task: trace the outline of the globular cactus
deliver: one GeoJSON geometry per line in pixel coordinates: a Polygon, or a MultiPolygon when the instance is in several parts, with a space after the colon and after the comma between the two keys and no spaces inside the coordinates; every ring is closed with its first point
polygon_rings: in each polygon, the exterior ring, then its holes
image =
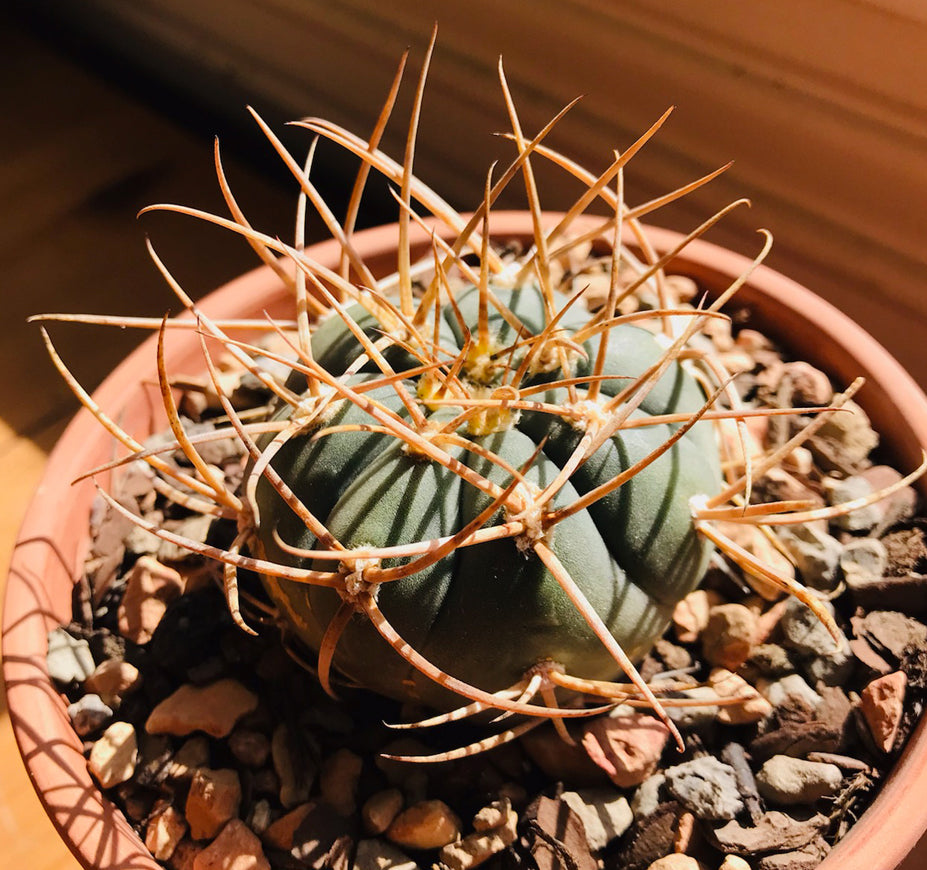
{"type": "MultiPolygon", "coordinates": [[[[496,692],[514,686],[538,663],[551,662],[578,677],[605,680],[614,676],[616,661],[582,611],[586,601],[630,659],[641,658],[666,628],[675,604],[697,586],[706,569],[711,547],[695,531],[690,501],[721,489],[718,450],[710,423],[695,424],[663,451],[682,424],[660,422],[665,415],[693,416],[706,404],[705,393],[681,365],[668,359],[652,333],[630,324],[594,334],[595,318],[567,306],[568,298],[530,283],[466,288],[421,324],[418,353],[386,354],[379,364],[403,373],[427,365],[424,373],[384,385],[380,367],[370,362],[348,324],[365,324],[372,343],[385,329],[359,304],[326,320],[311,342],[314,362],[333,377],[366,363],[344,382],[344,398],[284,442],[269,464],[332,538],[348,549],[371,548],[354,580],[358,589],[310,587],[281,578],[267,578],[268,590],[303,638],[317,651],[325,646],[326,632],[368,595],[398,633],[427,660],[466,683],[496,692]],[[628,388],[663,366],[666,370],[633,402],[628,388]],[[598,396],[591,394],[589,376],[600,353],[602,357],[598,396]],[[636,464],[642,467],[617,489],[609,486],[636,464]],[[445,361],[457,369],[453,378],[435,379],[445,361]],[[373,417],[366,402],[378,403],[384,423],[373,417]],[[423,337],[440,336],[438,353],[423,337]],[[388,557],[385,547],[410,554],[388,557]],[[430,553],[413,544],[432,541],[430,553]]],[[[446,707],[448,696],[407,661],[387,648],[369,619],[351,619],[342,630],[332,663],[347,678],[390,696],[446,707]]],[[[264,477],[256,488],[259,536],[266,555],[283,564],[325,570],[325,562],[297,552],[332,546],[302,522],[264,477]]],[[[280,416],[292,420],[295,408],[286,404],[280,416]]]]}
{"type": "MultiPolygon", "coordinates": [[[[286,357],[235,339],[230,325],[215,323],[199,310],[152,251],[156,263],[187,308],[199,319],[205,363],[230,423],[215,436],[239,438],[249,459],[242,489],[234,493],[203,459],[182,425],[160,352],[159,373],[167,418],[192,470],[180,471],[137,443],[95,406],[49,349],[76,392],[118,439],[163,476],[158,490],[188,508],[236,519],[238,536],[227,548],[183,538],[126,514],[153,533],[223,562],[226,593],[234,619],[250,632],[239,602],[237,570],[258,570],[280,621],[315,653],[314,668],[327,691],[345,683],[442,710],[432,724],[492,708],[526,716],[522,723],[460,752],[477,751],[551,718],[565,735],[564,720],[627,702],[652,706],[675,733],[658,699],[634,667],[665,629],[676,604],[700,583],[716,546],[746,573],[802,599],[836,633],[832,618],[817,598],[724,534],[720,521],[772,525],[831,516],[862,503],[813,511],[798,503],[751,504],[751,483],[784,458],[860,387],[856,382],[828,408],[801,409],[812,421],[772,453],[751,457],[720,433],[740,430],[749,415],[792,412],[744,408],[723,365],[700,335],[754,268],[704,308],[680,303],[663,271],[681,249],[743,200],[731,204],[660,256],[652,250],[638,218],[711,180],[717,172],[634,209],[623,202],[623,167],[664,122],[662,118],[597,177],[542,144],[568,107],[528,141],[499,65],[516,155],[466,219],[412,175],[415,136],[428,61],[417,87],[404,162],[396,163],[377,148],[398,88],[398,76],[373,135],[367,141],[321,119],[297,124],[357,154],[362,166],[345,221],[339,222],[318,195],[309,175],[258,117],[259,124],[301,185],[300,218],[294,246],[259,232],[248,224],[215,158],[230,220],[179,206],[159,206],[210,220],[244,236],[294,293],[296,315],[292,323],[270,325],[286,336],[293,353],[286,357]],[[361,193],[372,169],[398,188],[395,273],[374,275],[351,244],[361,193]],[[263,419],[243,418],[224,394],[209,347],[216,340],[277,397],[263,419]],[[491,244],[493,202],[518,175],[524,180],[535,240],[524,253],[502,252],[491,244]],[[586,185],[571,209],[553,218],[541,211],[531,160],[550,159],[586,185]],[[563,286],[561,262],[594,243],[607,265],[608,291],[591,307],[582,275],[563,286]],[[303,240],[305,205],[313,204],[344,251],[340,270],[312,260],[303,240]],[[432,247],[423,261],[413,257],[412,223],[425,225],[432,247]],[[652,301],[622,315],[621,302],[644,289],[652,301]],[[582,214],[596,201],[608,207],[599,220],[582,214]],[[260,360],[286,364],[288,378],[272,373],[260,360]],[[598,708],[574,703],[579,696],[599,697],[598,708]],[[432,212],[431,224],[418,217],[413,202],[432,212]]],[[[129,318],[109,318],[120,325],[152,325],[129,318]]],[[[176,321],[164,319],[160,344],[176,321]]],[[[754,267],[769,249],[769,234],[754,267]]]]}

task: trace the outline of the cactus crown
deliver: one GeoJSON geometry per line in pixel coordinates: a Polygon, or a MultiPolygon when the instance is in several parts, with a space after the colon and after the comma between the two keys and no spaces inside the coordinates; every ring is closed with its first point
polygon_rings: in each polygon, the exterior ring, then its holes
{"type": "Polygon", "coordinates": [[[668,118],[668,112],[596,176],[543,144],[572,102],[531,139],[524,134],[500,62],[499,73],[516,156],[495,180],[489,172],[481,201],[470,216],[460,216],[412,174],[416,132],[433,40],[418,81],[403,163],[378,150],[406,62],[404,57],[372,136],[365,140],[319,118],[296,124],[353,152],[362,161],[346,217],[335,218],[311,181],[311,158],[301,165],[254,112],[254,117],[301,186],[298,227],[292,246],[252,228],[232,194],[216,151],[216,171],[232,217],[223,218],[182,206],[154,205],[208,220],[243,236],[293,293],[295,316],[291,322],[219,323],[202,314],[151,249],[153,260],[198,323],[204,362],[228,421],[209,437],[238,438],[249,458],[245,482],[234,492],[203,458],[181,421],[162,353],[167,332],[180,323],[97,317],[105,322],[158,328],[160,386],[174,443],[189,459],[190,471],[179,470],[123,432],[73,379],[45,335],[52,357],[79,398],[130,452],[122,462],[143,459],[160,474],[160,491],[184,507],[237,521],[235,541],[224,550],[129,518],[158,535],[222,562],[228,606],[240,628],[251,632],[239,599],[237,570],[259,571],[279,619],[315,651],[314,667],[324,687],[334,693],[336,679],[446,710],[418,725],[440,723],[491,708],[527,717],[518,724],[456,754],[480,751],[551,718],[566,737],[565,719],[592,714],[620,702],[651,706],[679,738],[660,701],[633,666],[665,628],[674,605],[700,582],[715,547],[753,577],[804,600],[835,633],[832,619],[817,598],[731,540],[717,525],[722,521],[771,525],[823,517],[802,503],[750,504],[751,483],[783,458],[860,387],[857,381],[828,408],[801,410],[816,417],[792,440],[768,455],[749,457],[717,433],[765,411],[744,408],[721,361],[695,340],[770,250],[768,232],[751,268],[705,308],[684,304],[664,269],[688,243],[745,201],[737,200],[688,234],[672,251],[654,252],[639,219],[715,178],[724,168],[633,209],[623,202],[623,168],[668,118]],[[398,188],[397,261],[393,275],[373,275],[351,242],[362,193],[372,169],[398,188]],[[534,227],[533,245],[521,253],[501,251],[491,243],[493,205],[502,190],[520,175],[534,227]],[[216,342],[274,393],[274,405],[261,419],[245,418],[225,395],[213,356],[216,342]],[[569,211],[553,217],[542,212],[531,161],[550,160],[586,187],[569,211]],[[303,244],[306,206],[312,204],[342,249],[339,269],[314,261],[303,244]],[[562,280],[595,244],[605,266],[605,289],[592,304],[587,277],[562,280]],[[235,326],[274,330],[292,351],[282,355],[235,338],[235,326]],[[598,707],[562,702],[581,695],[598,697],[598,707]],[[414,237],[428,239],[426,257],[416,259],[414,237]],[[608,210],[600,219],[584,214],[596,202],[608,210]],[[285,364],[288,377],[272,373],[267,361],[285,364]],[[645,294],[649,304],[625,304],[645,294]]]}

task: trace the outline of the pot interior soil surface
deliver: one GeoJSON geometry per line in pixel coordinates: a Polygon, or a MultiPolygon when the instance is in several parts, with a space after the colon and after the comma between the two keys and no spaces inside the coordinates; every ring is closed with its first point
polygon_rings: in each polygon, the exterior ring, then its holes
{"type": "MultiPolygon", "coordinates": [[[[906,485],[879,502],[831,520],[818,520],[765,537],[754,525],[730,526],[729,534],[818,592],[841,629],[838,644],[805,605],[752,583],[729,561],[715,559],[703,584],[676,607],[671,627],[639,666],[650,686],[664,684],[670,717],[685,739],[680,752],[659,720],[641,706],[620,705],[605,715],[572,721],[565,736],[548,723],[486,753],[457,755],[498,729],[488,718],[401,731],[385,724],[420,720],[428,713],[336,682],[337,700],[324,693],[315,675],[313,656],[280,624],[256,574],[238,572],[242,614],[259,633],[245,634],[228,613],[218,564],[143,530],[84,483],[72,513],[90,524],[68,542],[52,575],[54,604],[49,605],[22,553],[48,534],[32,514],[13,569],[35,594],[31,605],[5,613],[5,665],[17,733],[26,747],[43,742],[15,701],[30,691],[80,736],[39,754],[79,789],[91,833],[113,818],[120,833],[99,838],[94,866],[120,860],[147,867],[146,851],[174,870],[223,866],[235,855],[257,868],[443,867],[637,868],[805,868],[847,857],[841,842],[877,796],[917,725],[927,687],[927,523],[917,491],[906,485]],[[48,639],[48,684],[41,661],[14,661],[9,649],[36,615],[48,639]],[[118,812],[91,794],[83,760],[118,812]],[[443,754],[448,759],[421,765],[389,757],[443,754]],[[70,596],[67,584],[71,564],[78,579],[70,596]]],[[[826,407],[857,372],[838,346],[818,339],[809,362],[780,351],[773,336],[791,335],[797,348],[810,327],[789,328],[798,311],[820,303],[763,268],[705,337],[733,371],[742,400],[758,407],[826,407]],[[764,282],[788,293],[764,295],[764,282]]],[[[923,425],[890,427],[891,398],[870,388],[754,486],[752,501],[804,501],[813,509],[856,500],[895,484],[918,462],[923,425]]],[[[173,534],[227,548],[236,536],[234,521],[204,517],[165,498],[144,462],[113,470],[109,491],[130,512],[173,534]]],[[[197,348],[168,344],[170,370],[188,375],[175,381],[188,434],[203,437],[223,414],[202,371],[188,367],[197,348]]],[[[696,243],[670,280],[683,303],[717,290],[727,253],[708,266],[712,246],[696,243]]],[[[741,434],[731,427],[731,444],[768,448],[786,441],[814,415],[747,418],[741,434]]],[[[562,263],[558,276],[567,293],[587,285],[586,305],[600,305],[609,281],[601,261],[594,256],[562,263]]],[[[247,462],[238,443],[202,440],[201,455],[232,489],[239,485],[247,462]]],[[[226,361],[222,381],[242,414],[273,399],[252,376],[226,361]]],[[[125,415],[148,447],[170,438],[154,411],[155,387],[125,415]]],[[[254,294],[233,316],[282,307],[279,293],[256,304],[254,294]]],[[[68,473],[85,471],[109,457],[99,446],[68,473]]],[[[272,285],[266,269],[237,288],[249,293],[272,285]]],[[[218,317],[231,297],[228,287],[206,305],[218,317]]],[[[657,304],[644,295],[627,300],[625,314],[657,304]]],[[[121,399],[126,377],[103,388],[104,397],[121,399]]],[[[905,397],[918,393],[902,373],[893,386],[905,397]]],[[[60,823],[64,804],[53,795],[44,799],[60,823]]],[[[168,463],[188,464],[180,450],[162,456],[168,463]]],[[[284,342],[267,339],[268,354],[288,350],[284,342]]],[[[670,249],[674,237],[656,232],[659,247],[670,249]]],[[[921,830],[907,831],[907,849],[921,830]]]]}

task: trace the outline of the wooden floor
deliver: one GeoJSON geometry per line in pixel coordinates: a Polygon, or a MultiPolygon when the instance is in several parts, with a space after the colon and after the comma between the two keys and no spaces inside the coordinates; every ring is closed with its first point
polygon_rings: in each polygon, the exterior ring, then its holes
{"type": "MultiPolygon", "coordinates": [[[[211,208],[221,207],[212,166],[212,140],[192,134],[117,85],[90,71],[0,13],[0,272],[3,330],[0,341],[0,592],[4,583],[13,541],[24,509],[42,471],[45,455],[77,406],[48,360],[37,325],[24,322],[30,314],[57,310],[138,313],[159,316],[173,303],[148,259],[144,242],[147,232],[186,289],[199,296],[255,263],[252,252],[241,243],[179,217],[155,216],[135,220],[138,208],[163,199],[211,208]]],[[[77,866],[46,818],[26,776],[14,742],[0,688],[0,867],[29,867],[33,870],[70,870],[77,866]]],[[[92,386],[143,336],[133,333],[65,326],[51,330],[62,355],[85,384],[92,386]]],[[[239,160],[225,158],[226,169],[241,201],[255,223],[282,234],[292,221],[293,195],[256,174],[239,160]]]]}

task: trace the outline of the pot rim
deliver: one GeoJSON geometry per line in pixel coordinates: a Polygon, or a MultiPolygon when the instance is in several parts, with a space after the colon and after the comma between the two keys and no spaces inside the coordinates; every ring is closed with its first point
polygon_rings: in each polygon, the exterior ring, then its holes
{"type": "MultiPolygon", "coordinates": [[[[57,548],[52,531],[62,523],[62,505],[86,518],[94,491],[89,481],[73,489],[68,483],[76,472],[93,466],[94,444],[110,443],[110,438],[86,410],[81,408],[51,452],[41,481],[25,516],[12,553],[3,613],[3,672],[12,727],[33,786],[58,832],[84,867],[154,869],[156,864],[120,811],[104,798],[89,775],[78,737],[72,732],[63,701],[49,680],[45,664],[48,630],[70,614],[70,597],[56,603],[47,589],[66,590],[76,581],[89,540],[84,528],[65,550],[57,548]]],[[[837,308],[794,281],[765,266],[758,267],[735,299],[734,305],[768,298],[773,309],[759,324],[785,346],[802,347],[812,337],[812,353],[801,355],[845,384],[861,373],[871,384],[857,396],[879,433],[892,432],[892,452],[902,467],[916,467],[927,444],[927,398],[913,379],[876,340],[837,308]],[[902,409],[907,427],[897,425],[902,409]]],[[[922,718],[872,804],[820,866],[885,870],[898,866],[927,827],[927,726],[922,718]]],[[[670,268],[720,290],[750,265],[751,259],[700,239],[690,243],[670,268]]],[[[198,303],[208,315],[242,315],[262,308],[254,299],[283,291],[269,267],[260,266],[214,291],[198,303]]],[[[93,394],[102,408],[118,408],[141,381],[136,372],[152,373],[157,336],[153,334],[119,364],[93,394]]],[[[364,260],[382,259],[395,249],[395,223],[360,231],[351,238],[364,260]]],[[[491,235],[501,239],[530,235],[530,214],[522,210],[492,213],[491,235]]],[[[646,235],[658,253],[672,249],[682,237],[673,231],[647,226],[646,235]]],[[[328,239],[306,250],[318,262],[337,264],[341,254],[337,242],[328,239]]],[[[412,239],[423,248],[429,244],[429,235],[414,226],[412,239]]],[[[545,222],[558,220],[557,213],[545,213],[545,222]]],[[[453,237],[453,231],[441,228],[439,234],[453,237]]]]}

